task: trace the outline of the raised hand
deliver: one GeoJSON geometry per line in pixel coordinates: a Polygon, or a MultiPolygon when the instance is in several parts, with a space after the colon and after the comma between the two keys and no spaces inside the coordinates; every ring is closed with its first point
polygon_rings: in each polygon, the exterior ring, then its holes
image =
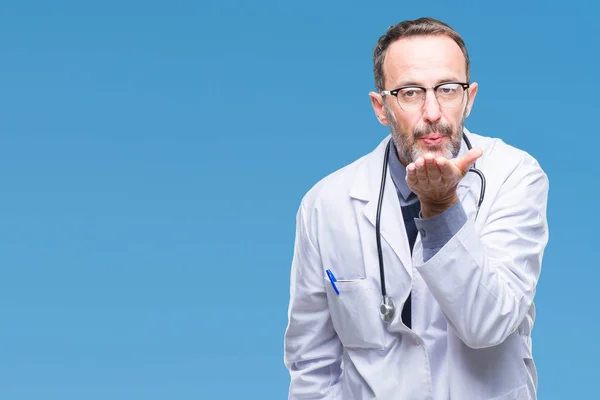
{"type": "Polygon", "coordinates": [[[482,154],[482,149],[471,149],[461,158],[449,159],[442,157],[435,157],[432,153],[428,153],[407,166],[406,182],[413,192],[418,196],[421,203],[421,212],[423,217],[426,218],[440,214],[454,204],[458,199],[456,191],[459,182],[467,173],[470,167],[482,154]]]}

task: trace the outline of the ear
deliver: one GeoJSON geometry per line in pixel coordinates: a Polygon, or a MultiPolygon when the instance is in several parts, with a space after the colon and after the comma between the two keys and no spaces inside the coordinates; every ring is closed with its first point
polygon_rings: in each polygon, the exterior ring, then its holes
{"type": "Polygon", "coordinates": [[[466,117],[468,117],[472,109],[473,105],[478,89],[478,84],[475,82],[470,85],[470,86],[468,90],[468,101],[466,111],[466,117]]]}
{"type": "Polygon", "coordinates": [[[382,125],[386,126],[390,125],[384,107],[383,103],[383,99],[381,95],[377,93],[372,91],[373,92],[369,92],[369,95],[374,112],[377,118],[382,125]]]}

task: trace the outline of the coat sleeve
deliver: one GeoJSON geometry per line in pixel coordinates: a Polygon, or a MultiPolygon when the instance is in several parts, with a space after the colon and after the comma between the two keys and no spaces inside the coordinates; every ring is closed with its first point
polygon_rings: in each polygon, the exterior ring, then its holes
{"type": "Polygon", "coordinates": [[[324,275],[318,251],[310,237],[307,225],[304,202],[298,211],[296,221],[296,230],[290,282],[290,298],[288,312],[288,322],[284,339],[284,362],[290,374],[289,399],[341,399],[341,367],[342,347],[331,321],[324,283],[324,275]]]}
{"type": "Polygon", "coordinates": [[[446,316],[450,325],[466,345],[473,348],[484,348],[500,344],[519,327],[531,307],[540,273],[544,250],[548,240],[548,230],[546,214],[548,191],[548,178],[534,159],[526,154],[517,167],[501,186],[480,233],[476,231],[472,219],[468,220],[458,233],[449,241],[429,260],[417,266],[419,272],[446,316]]]}

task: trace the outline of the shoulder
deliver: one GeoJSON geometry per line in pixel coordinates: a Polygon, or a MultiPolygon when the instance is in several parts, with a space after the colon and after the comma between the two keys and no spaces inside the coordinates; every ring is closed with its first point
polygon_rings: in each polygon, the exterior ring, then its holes
{"type": "Polygon", "coordinates": [[[473,147],[479,147],[483,149],[483,156],[476,161],[476,167],[482,171],[487,180],[485,192],[488,205],[502,207],[506,204],[511,204],[521,206],[527,206],[533,209],[537,208],[545,212],[549,189],[549,180],[547,175],[536,158],[526,151],[509,144],[499,138],[487,137],[475,134],[469,134],[473,147]]]}
{"type": "Polygon", "coordinates": [[[523,167],[535,170],[541,174],[546,175],[538,161],[531,154],[524,150],[507,143],[502,138],[484,136],[476,133],[468,132],[468,135],[471,140],[474,147],[478,147],[483,149],[483,156],[477,162],[477,166],[483,169],[491,170],[495,173],[499,173],[508,176],[516,172],[518,168],[523,167]]]}
{"type": "Polygon", "coordinates": [[[352,162],[328,174],[314,184],[305,194],[302,198],[301,203],[302,207],[306,210],[315,208],[331,202],[336,199],[342,196],[348,196],[351,188],[360,170],[364,167],[368,160],[370,154],[366,154],[352,162]]]}
{"type": "Polygon", "coordinates": [[[300,211],[306,214],[313,214],[321,210],[329,210],[329,216],[339,215],[345,205],[350,205],[351,194],[354,189],[358,187],[363,188],[364,184],[369,181],[369,173],[374,168],[380,169],[380,164],[379,160],[382,160],[389,137],[388,135],[373,149],[359,158],[340,168],[328,174],[314,184],[305,194],[302,198],[300,211]]]}

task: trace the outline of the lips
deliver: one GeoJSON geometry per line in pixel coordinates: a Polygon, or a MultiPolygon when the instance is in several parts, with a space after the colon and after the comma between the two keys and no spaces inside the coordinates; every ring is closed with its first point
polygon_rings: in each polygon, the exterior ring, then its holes
{"type": "Polygon", "coordinates": [[[428,145],[433,146],[441,144],[445,136],[439,133],[432,133],[420,138],[428,145]]]}

